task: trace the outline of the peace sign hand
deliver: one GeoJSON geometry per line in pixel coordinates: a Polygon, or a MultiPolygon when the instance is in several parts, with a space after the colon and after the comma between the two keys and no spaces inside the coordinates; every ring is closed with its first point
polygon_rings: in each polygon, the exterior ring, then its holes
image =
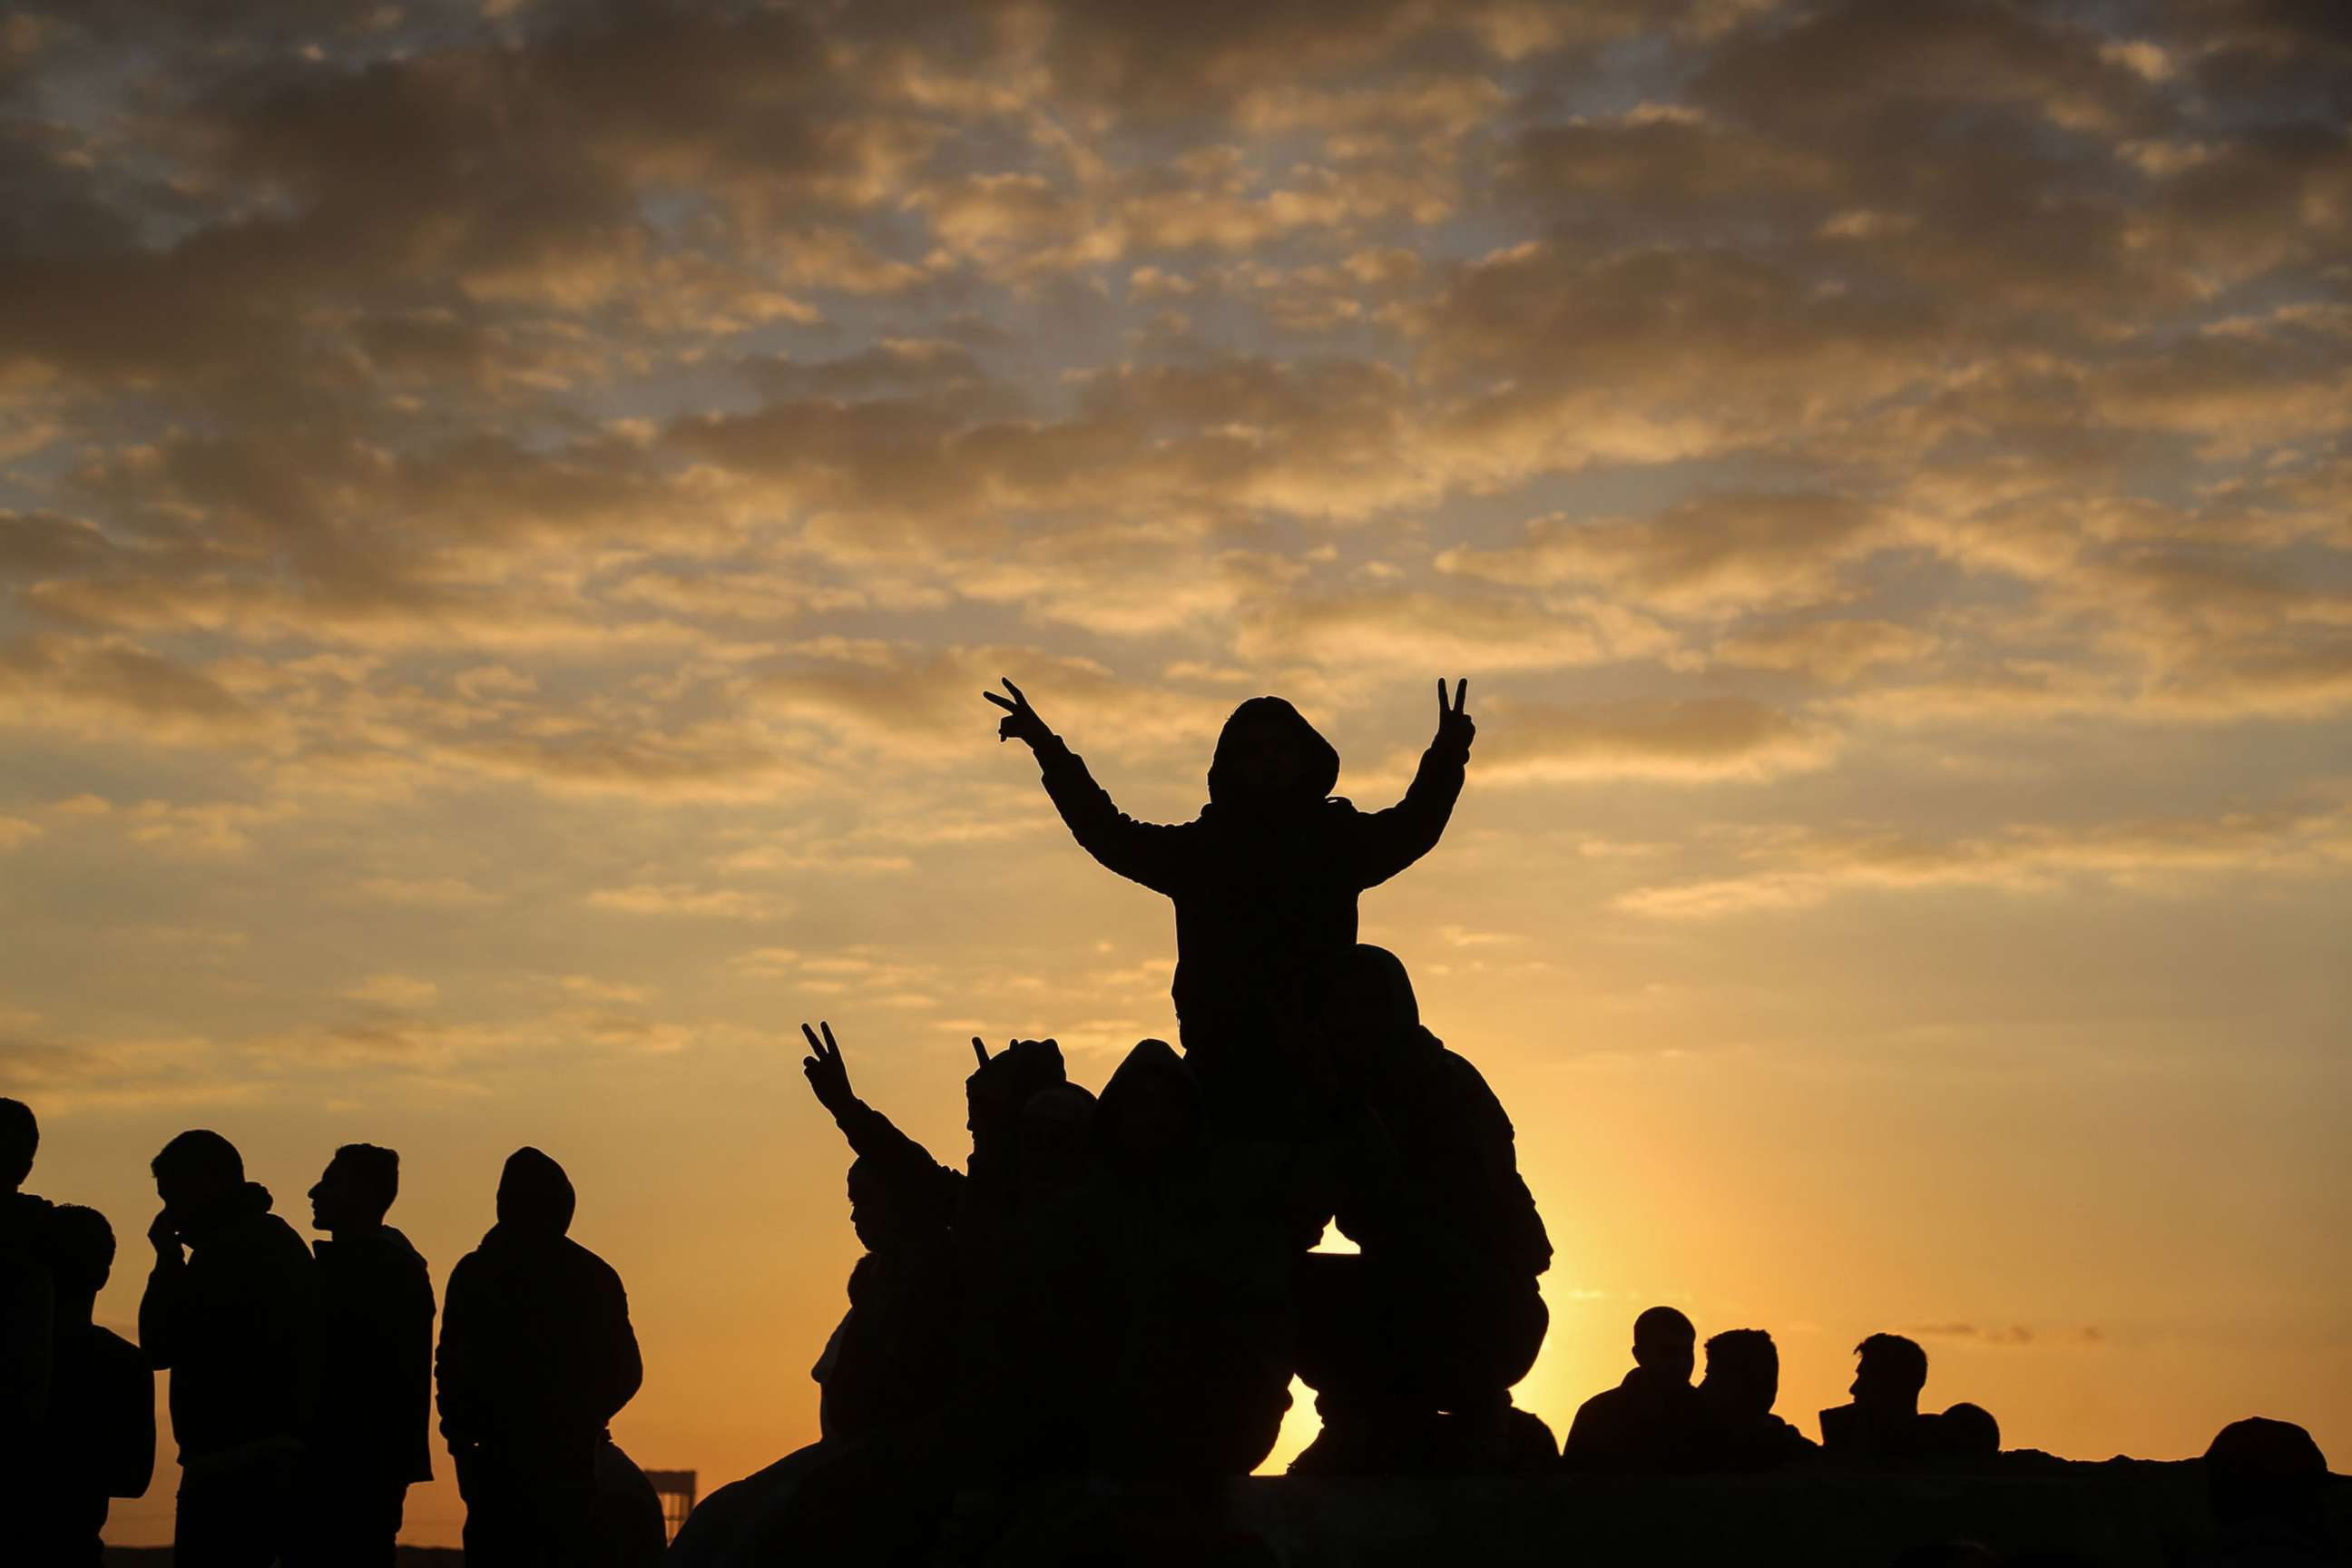
{"type": "Polygon", "coordinates": [[[1438,723],[1433,747],[1446,749],[1465,757],[1475,733],[1475,723],[1466,712],[1466,677],[1458,681],[1450,707],[1444,679],[1437,679],[1438,723]]]}
{"type": "Polygon", "coordinates": [[[1003,685],[1012,695],[1010,700],[992,691],[983,691],[983,698],[1005,712],[999,728],[1000,741],[1017,738],[1034,748],[1052,738],[1052,733],[1018,688],[1007,678],[1001,678],[1003,685]]]}
{"type": "Polygon", "coordinates": [[[803,1070],[814,1096],[823,1107],[837,1115],[856,1102],[840,1050],[828,1024],[821,1021],[822,1037],[804,1022],[801,1026],[812,1054],[803,1061],[803,1070]]]}

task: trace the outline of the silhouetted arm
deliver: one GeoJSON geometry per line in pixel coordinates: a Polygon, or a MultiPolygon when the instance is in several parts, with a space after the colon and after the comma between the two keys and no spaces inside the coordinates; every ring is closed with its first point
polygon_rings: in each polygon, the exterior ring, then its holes
{"type": "Polygon", "coordinates": [[[1164,894],[1171,894],[1183,868],[1189,833],[1186,826],[1142,823],[1119,812],[1105,790],[1092,779],[1082,760],[1037,715],[1019,689],[1007,679],[1003,682],[1013,700],[984,691],[984,698],[1006,712],[1000,723],[1000,739],[1020,739],[1030,746],[1040,765],[1042,782],[1065,823],[1081,847],[1108,870],[1164,894]]]}
{"type": "Polygon", "coordinates": [[[812,1054],[803,1061],[814,1097],[833,1116],[856,1157],[866,1162],[900,1194],[935,1185],[947,1189],[937,1195],[950,1205],[963,1176],[934,1160],[926,1148],[897,1128],[888,1118],[856,1097],[850,1088],[845,1064],[828,1022],[820,1021],[821,1033],[803,1023],[802,1029],[812,1054]]]}
{"type": "Polygon", "coordinates": [[[115,1342],[121,1353],[110,1356],[107,1373],[106,1406],[110,1419],[104,1423],[104,1448],[100,1457],[99,1479],[110,1497],[126,1499],[142,1497],[152,1481],[156,1447],[153,1375],[133,1348],[115,1342]]]}
{"type": "Polygon", "coordinates": [[[1441,837],[1464,785],[1467,759],[1475,727],[1465,710],[1466,681],[1460,682],[1453,706],[1448,706],[1444,680],[1438,682],[1440,714],[1437,732],[1423,757],[1404,797],[1393,806],[1356,818],[1349,867],[1359,889],[1376,886],[1397,874],[1433,848],[1441,837]]]}
{"type": "Polygon", "coordinates": [[[149,1237],[155,1249],[156,1258],[141,1301],[138,1319],[140,1348],[151,1369],[169,1370],[177,1359],[189,1310],[188,1265],[175,1232],[165,1215],[159,1215],[149,1229],[149,1237]]]}
{"type": "Polygon", "coordinates": [[[440,1335],[435,1366],[436,1399],[442,1436],[453,1455],[479,1442],[483,1430],[483,1394],[475,1345],[477,1304],[470,1257],[460,1261],[451,1272],[442,1305],[440,1335]]]}

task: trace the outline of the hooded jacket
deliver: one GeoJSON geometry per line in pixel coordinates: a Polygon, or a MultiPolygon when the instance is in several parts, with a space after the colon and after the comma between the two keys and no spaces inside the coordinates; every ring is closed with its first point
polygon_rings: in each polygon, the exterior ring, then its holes
{"type": "Polygon", "coordinates": [[[321,1306],[321,1384],[311,1444],[314,1458],[357,1479],[403,1484],[430,1479],[433,1333],[436,1302],[426,1263],[400,1230],[384,1226],[368,1234],[315,1243],[321,1306]]]}
{"type": "Polygon", "coordinates": [[[1431,746],[1402,801],[1371,814],[1329,795],[1339,771],[1338,752],[1290,703],[1269,695],[1242,703],[1223,727],[1208,776],[1210,800],[1192,821],[1178,825],[1146,824],[1122,814],[1058,736],[1037,747],[1043,783],[1075,839],[1106,868],[1170,898],[1175,904],[1178,959],[1171,990],[1179,1016],[1196,1027],[1215,1013],[1256,1011],[1356,942],[1359,893],[1396,875],[1435,847],[1463,786],[1467,748],[1431,746]],[[1234,755],[1240,734],[1261,724],[1286,730],[1297,763],[1292,790],[1273,799],[1247,793],[1234,755]]]}
{"type": "Polygon", "coordinates": [[[534,1149],[510,1156],[499,1191],[499,1222],[451,1272],[445,1299],[436,1371],[441,1430],[454,1452],[477,1445],[512,1452],[540,1450],[561,1454],[583,1467],[592,1464],[595,1440],[642,1384],[643,1366],[621,1279],[608,1264],[565,1235],[572,1212],[572,1189],[558,1164],[534,1149]]]}
{"type": "Polygon", "coordinates": [[[189,1254],[184,1263],[160,1262],[151,1274],[139,1312],[140,1343],[152,1368],[171,1371],[169,1409],[183,1463],[257,1444],[299,1445],[309,1430],[317,1389],[319,1311],[315,1266],[309,1247],[286,1221],[273,1214],[271,1195],[258,1184],[247,1182],[188,1232],[189,1254]]]}

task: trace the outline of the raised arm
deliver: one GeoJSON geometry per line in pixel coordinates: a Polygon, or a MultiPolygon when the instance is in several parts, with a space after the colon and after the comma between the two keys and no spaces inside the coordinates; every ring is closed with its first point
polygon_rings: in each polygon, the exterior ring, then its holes
{"type": "Polygon", "coordinates": [[[938,1184],[951,1189],[961,1184],[962,1174],[938,1163],[924,1146],[897,1128],[887,1116],[866,1104],[852,1090],[840,1047],[827,1022],[820,1021],[821,1035],[803,1022],[802,1028],[811,1054],[802,1063],[814,1098],[835,1119],[856,1156],[871,1162],[894,1184],[906,1191],[938,1184]]]}
{"type": "Polygon", "coordinates": [[[1394,805],[1358,819],[1351,865],[1359,888],[1374,887],[1404,869],[1437,845],[1463,787],[1469,749],[1475,733],[1475,722],[1466,712],[1466,678],[1458,682],[1450,705],[1444,679],[1437,680],[1438,728],[1403,798],[1394,805]]]}
{"type": "Polygon", "coordinates": [[[1006,678],[1003,682],[1011,699],[985,690],[982,696],[1005,712],[999,724],[1000,740],[1019,739],[1029,744],[1040,765],[1042,782],[1065,823],[1081,847],[1108,870],[1164,894],[1171,894],[1182,869],[1187,827],[1140,822],[1119,812],[1105,790],[1092,779],[1082,760],[1043,722],[1018,688],[1006,678]]]}

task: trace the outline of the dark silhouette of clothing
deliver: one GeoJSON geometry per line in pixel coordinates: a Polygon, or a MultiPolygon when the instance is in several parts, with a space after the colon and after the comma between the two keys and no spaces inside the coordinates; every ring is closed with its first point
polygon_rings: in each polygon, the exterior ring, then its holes
{"type": "Polygon", "coordinates": [[[48,1408],[57,1325],[53,1272],[47,1231],[54,1205],[33,1194],[14,1191],[0,1194],[0,1499],[6,1499],[18,1484],[10,1479],[20,1474],[48,1408]]]}
{"type": "Polygon", "coordinates": [[[175,1530],[174,1562],[187,1568],[270,1563],[286,1536],[292,1472],[309,1428],[317,1388],[318,1298],[313,1259],[299,1235],[271,1210],[270,1194],[257,1184],[246,1182],[205,1212],[185,1217],[178,1229],[189,1250],[184,1262],[159,1257],[139,1309],[140,1344],[151,1368],[171,1371],[169,1406],[183,1469],[175,1530]]]}
{"type": "Polygon", "coordinates": [[[597,1452],[607,1425],[638,1390],[644,1371],[620,1277],[602,1259],[565,1236],[572,1211],[572,1191],[560,1166],[534,1149],[510,1156],[499,1189],[499,1221],[450,1273],[436,1367],[439,1414],[467,1510],[464,1549],[473,1568],[572,1564],[586,1560],[593,1529],[597,1452]]]}
{"type": "Polygon", "coordinates": [[[862,1257],[854,1267],[846,1288],[850,1304],[811,1373],[820,1384],[820,1431],[827,1438],[853,1439],[936,1410],[943,1402],[954,1369],[956,1278],[943,1226],[862,1257]]]}
{"type": "Polygon", "coordinates": [[[380,1227],[315,1243],[320,1303],[321,1349],[320,1395],[299,1480],[301,1526],[290,1560],[324,1568],[393,1563],[408,1485],[431,1479],[429,1443],[432,1413],[434,1295],[426,1262],[396,1227],[380,1227]]]}
{"type": "Polygon", "coordinates": [[[1819,1420],[1823,1455],[1842,1465],[1877,1466],[1907,1464],[1937,1455],[1941,1449],[1936,1415],[1913,1411],[1874,1410],[1858,1403],[1822,1410],[1819,1420]]]}
{"type": "Polygon", "coordinates": [[[660,1568],[667,1548],[667,1528],[659,1496],[641,1469],[607,1436],[598,1443],[595,1461],[596,1498],[593,1511],[593,1548],[585,1568],[660,1568]]]}
{"type": "Polygon", "coordinates": [[[1605,1472],[1678,1472],[1695,1468],[1701,1418],[1696,1390],[1688,1383],[1638,1365],[1628,1373],[1619,1386],[1592,1395],[1579,1408],[1562,1447],[1563,1463],[1573,1469],[1605,1472]]]}
{"type": "Polygon", "coordinates": [[[64,1325],[56,1341],[53,1395],[31,1468],[34,1516],[16,1516],[29,1529],[36,1547],[28,1561],[67,1568],[95,1568],[104,1559],[100,1537],[113,1499],[143,1496],[152,1479],[156,1445],[153,1374],[140,1349],[107,1328],[87,1321],[64,1325]]]}
{"type": "Polygon", "coordinates": [[[1208,777],[1210,801],[1191,823],[1148,825],[1123,815],[1057,735],[1035,747],[1045,787],[1076,841],[1108,869],[1169,897],[1174,902],[1178,955],[1171,990],[1188,1054],[1257,1030],[1261,1017],[1357,942],[1359,895],[1410,867],[1438,843],[1464,784],[1467,744],[1431,745],[1402,800],[1370,814],[1328,794],[1337,781],[1339,759],[1329,744],[1286,700],[1265,696],[1244,703],[1224,725],[1208,777]],[[1262,727],[1287,735],[1298,761],[1286,793],[1272,795],[1244,787],[1230,756],[1241,733],[1262,727]]]}
{"type": "Polygon", "coordinates": [[[1696,1468],[1712,1472],[1746,1473],[1769,1470],[1817,1458],[1821,1448],[1793,1426],[1769,1410],[1758,1411],[1713,1395],[1705,1382],[1698,1387],[1698,1420],[1694,1440],[1696,1468]]]}

